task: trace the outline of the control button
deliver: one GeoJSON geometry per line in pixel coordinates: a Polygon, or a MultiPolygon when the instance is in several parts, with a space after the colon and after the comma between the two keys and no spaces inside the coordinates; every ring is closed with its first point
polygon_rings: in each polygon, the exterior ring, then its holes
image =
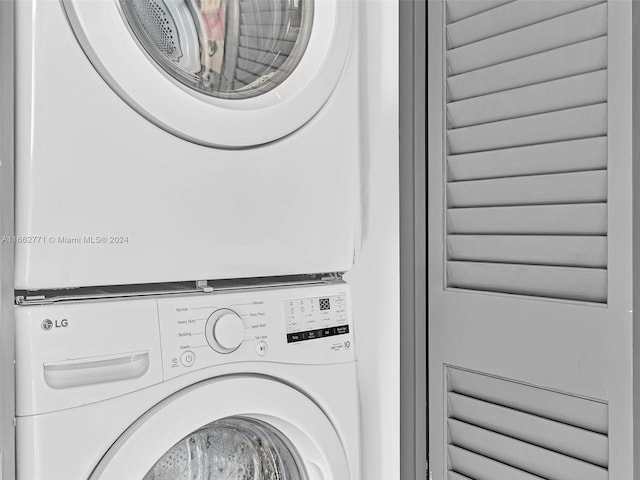
{"type": "Polygon", "coordinates": [[[262,356],[266,355],[266,354],[268,350],[268,346],[266,342],[262,341],[259,341],[256,346],[256,350],[258,355],[262,356]]]}
{"type": "Polygon", "coordinates": [[[180,360],[181,364],[186,367],[190,367],[194,365],[196,359],[195,354],[191,351],[186,351],[181,354],[180,360]]]}
{"type": "Polygon", "coordinates": [[[205,330],[205,335],[208,343],[215,351],[225,354],[233,352],[243,343],[245,336],[245,325],[243,319],[235,312],[229,309],[221,309],[216,311],[208,318],[205,330]]]}
{"type": "Polygon", "coordinates": [[[297,342],[303,340],[302,336],[298,333],[294,333],[292,334],[288,334],[287,337],[288,343],[295,342],[297,342]]]}
{"type": "Polygon", "coordinates": [[[343,326],[340,326],[336,327],[336,335],[339,335],[349,333],[349,326],[347,325],[343,326]]]}

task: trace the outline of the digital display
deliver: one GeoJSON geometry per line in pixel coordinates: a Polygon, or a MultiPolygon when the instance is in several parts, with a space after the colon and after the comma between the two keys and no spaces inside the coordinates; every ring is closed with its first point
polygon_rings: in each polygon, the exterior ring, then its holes
{"type": "Polygon", "coordinates": [[[350,333],[348,324],[347,299],[345,293],[323,297],[299,298],[286,300],[284,305],[287,318],[286,330],[288,343],[298,342],[342,335],[350,333]]]}
{"type": "Polygon", "coordinates": [[[328,298],[322,298],[320,299],[319,300],[319,305],[320,311],[328,310],[331,308],[330,305],[330,299],[328,298]]]}

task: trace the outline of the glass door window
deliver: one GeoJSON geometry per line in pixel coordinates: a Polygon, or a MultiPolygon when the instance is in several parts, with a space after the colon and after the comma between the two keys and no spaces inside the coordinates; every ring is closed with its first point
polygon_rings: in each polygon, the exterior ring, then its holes
{"type": "Polygon", "coordinates": [[[313,15],[313,0],[119,0],[122,10],[132,32],[147,53],[162,70],[181,83],[202,93],[217,98],[236,99],[253,97],[271,90],[283,82],[297,66],[304,53],[310,38],[313,15]]]}
{"type": "Polygon", "coordinates": [[[289,440],[280,432],[271,426],[259,420],[243,417],[228,417],[211,423],[193,432],[178,442],[162,456],[145,476],[142,480],[308,480],[299,455],[289,440]]]}

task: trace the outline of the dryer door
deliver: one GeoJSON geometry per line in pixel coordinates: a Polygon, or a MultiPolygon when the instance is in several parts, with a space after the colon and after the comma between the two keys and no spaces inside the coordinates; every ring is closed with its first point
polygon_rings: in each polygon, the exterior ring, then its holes
{"type": "Polygon", "coordinates": [[[353,0],[62,0],[68,17],[82,48],[100,74],[129,105],[158,126],[180,137],[203,145],[234,148],[263,144],[281,138],[302,126],[316,114],[328,99],[338,82],[349,52],[353,20],[353,0]]]}
{"type": "Polygon", "coordinates": [[[95,469],[89,480],[190,480],[194,478],[212,480],[350,480],[349,467],[339,435],[331,422],[315,402],[295,389],[274,380],[256,376],[226,378],[202,382],[179,392],[152,408],[124,433],[109,450],[95,469]]]}

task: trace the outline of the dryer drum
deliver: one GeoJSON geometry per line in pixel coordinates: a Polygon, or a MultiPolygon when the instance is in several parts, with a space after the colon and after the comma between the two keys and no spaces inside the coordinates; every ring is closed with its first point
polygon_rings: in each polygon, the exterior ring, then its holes
{"type": "Polygon", "coordinates": [[[313,15],[313,0],[120,0],[122,10],[132,32],[145,51],[161,69],[183,84],[200,92],[217,98],[249,98],[273,89],[285,80],[301,60],[310,37],[313,15]]]}
{"type": "Polygon", "coordinates": [[[182,439],[160,458],[142,480],[307,480],[306,475],[297,451],[281,432],[264,422],[251,418],[235,416],[221,419],[206,425],[182,439]]]}

